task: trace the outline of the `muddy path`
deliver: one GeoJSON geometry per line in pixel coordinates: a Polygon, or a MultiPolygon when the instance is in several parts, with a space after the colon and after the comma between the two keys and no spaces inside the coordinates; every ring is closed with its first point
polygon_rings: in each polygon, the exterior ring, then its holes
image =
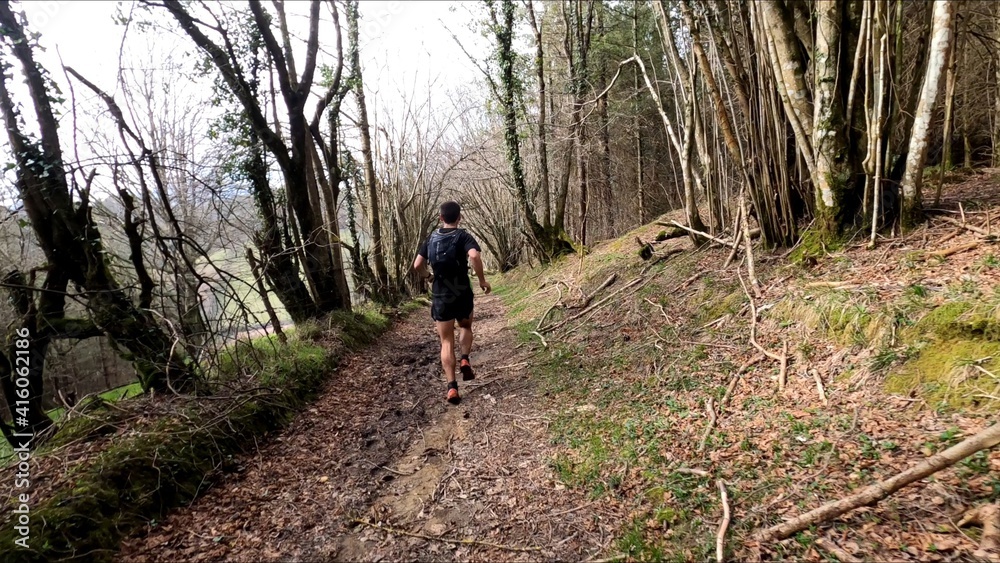
{"type": "Polygon", "coordinates": [[[256,453],[237,460],[235,471],[214,476],[211,488],[190,507],[174,510],[162,522],[151,522],[145,533],[122,542],[121,561],[436,560],[585,560],[606,550],[614,527],[597,504],[559,484],[550,466],[548,425],[551,418],[531,379],[526,350],[518,349],[498,298],[477,298],[476,343],[472,354],[477,380],[460,383],[464,401],[456,407],[446,404],[436,335],[425,310],[401,320],[373,347],[348,359],[332,376],[321,396],[283,432],[256,448],[256,453]]]}

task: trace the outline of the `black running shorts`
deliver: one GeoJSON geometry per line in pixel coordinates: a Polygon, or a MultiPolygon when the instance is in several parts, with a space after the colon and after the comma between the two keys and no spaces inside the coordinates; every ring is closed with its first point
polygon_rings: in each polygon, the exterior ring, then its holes
{"type": "Polygon", "coordinates": [[[462,321],[471,318],[473,311],[474,297],[471,287],[469,291],[463,291],[456,295],[452,294],[443,296],[435,296],[432,300],[431,315],[434,320],[439,322],[454,321],[452,320],[462,321]]]}

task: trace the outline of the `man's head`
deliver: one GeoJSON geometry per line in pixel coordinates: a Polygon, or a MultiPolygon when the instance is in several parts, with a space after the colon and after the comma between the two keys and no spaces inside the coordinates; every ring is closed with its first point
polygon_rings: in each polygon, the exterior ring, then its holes
{"type": "Polygon", "coordinates": [[[456,224],[461,218],[461,207],[457,202],[449,201],[442,204],[440,208],[440,219],[446,224],[456,224]]]}

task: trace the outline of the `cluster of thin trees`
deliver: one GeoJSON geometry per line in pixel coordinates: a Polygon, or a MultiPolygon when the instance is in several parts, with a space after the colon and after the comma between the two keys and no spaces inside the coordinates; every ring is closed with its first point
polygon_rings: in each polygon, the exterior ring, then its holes
{"type": "MultiPolygon", "coordinates": [[[[280,333],[283,315],[296,324],[349,308],[361,297],[390,303],[425,289],[409,268],[414,250],[436,223],[436,206],[446,198],[463,202],[468,227],[485,243],[493,267],[506,271],[529,259],[545,261],[624,232],[670,209],[683,208],[689,230],[748,235],[753,222],[767,247],[792,245],[808,223],[827,240],[862,231],[874,244],[882,232],[913,227],[941,195],[922,188],[925,166],[986,163],[998,153],[1000,9],[988,1],[820,0],[709,1],[495,0],[467,6],[471,26],[489,40],[489,52],[465,51],[481,72],[481,89],[455,93],[414,87],[383,113],[365,83],[361,62],[358,0],[223,3],[140,0],[122,8],[122,25],[140,30],[167,29],[181,38],[197,64],[158,57],[159,74],[119,73],[118,84],[96,84],[71,68],[59,69],[70,89],[68,101],[36,57],[38,39],[16,4],[1,0],[0,101],[17,201],[3,226],[3,253],[16,255],[1,284],[12,304],[7,320],[32,334],[30,426],[39,433],[52,424],[45,412],[45,359],[63,343],[105,339],[148,390],[191,392],[203,388],[222,333],[268,324],[280,333]],[[89,116],[108,134],[77,135],[78,100],[90,100],[89,116]],[[177,95],[182,82],[202,82],[211,97],[177,95]]],[[[16,399],[12,348],[0,356],[0,381],[8,404],[16,399]]],[[[138,30],[124,44],[137,44],[138,30]]]]}
{"type": "Polygon", "coordinates": [[[763,0],[758,2],[678,0],[626,3],[578,0],[538,3],[497,0],[486,4],[486,20],[495,50],[495,68],[484,68],[494,99],[501,110],[508,168],[505,180],[516,197],[521,222],[546,253],[559,253],[568,239],[583,244],[614,235],[665,208],[683,207],[689,228],[710,233],[739,232],[741,223],[755,222],[767,247],[792,245],[808,223],[826,240],[863,232],[874,244],[882,233],[913,228],[940,199],[940,182],[926,196],[922,180],[928,162],[947,170],[961,158],[965,166],[991,162],[997,138],[1000,12],[992,2],[931,1],[763,0]],[[533,52],[519,47],[524,36],[533,39],[533,52]]]}

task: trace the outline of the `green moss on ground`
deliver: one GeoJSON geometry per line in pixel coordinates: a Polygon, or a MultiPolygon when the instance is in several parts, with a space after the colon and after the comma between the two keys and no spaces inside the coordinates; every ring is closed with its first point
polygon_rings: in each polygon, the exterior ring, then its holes
{"type": "Polygon", "coordinates": [[[822,259],[826,254],[831,253],[842,248],[843,242],[838,239],[826,239],[819,229],[812,228],[802,232],[800,236],[800,240],[798,244],[789,255],[789,259],[793,264],[800,265],[810,261],[822,259]]]}
{"type": "Polygon", "coordinates": [[[996,296],[984,299],[977,295],[969,296],[958,293],[955,300],[934,307],[900,334],[904,346],[911,352],[900,366],[888,374],[885,385],[888,392],[907,394],[916,392],[933,408],[952,410],[958,409],[994,408],[1000,405],[1000,380],[996,375],[1000,369],[1000,327],[996,315],[996,296]]]}
{"type": "MultiPolygon", "coordinates": [[[[318,392],[324,380],[346,350],[356,350],[370,343],[390,325],[386,317],[368,309],[359,313],[339,313],[330,318],[327,331],[303,330],[293,331],[287,345],[280,345],[273,336],[242,342],[228,349],[217,367],[223,379],[243,373],[245,365],[256,366],[251,371],[259,374],[254,390],[226,399],[193,402],[171,417],[159,419],[142,428],[116,437],[99,455],[74,468],[73,488],[60,490],[31,509],[31,550],[8,551],[3,560],[28,562],[64,560],[111,561],[122,538],[164,514],[170,508],[190,502],[205,488],[208,476],[255,442],[254,438],[277,430],[289,422],[318,392]],[[332,350],[316,343],[333,338],[343,345],[332,350]]],[[[100,415],[92,419],[75,419],[63,428],[54,443],[65,443],[97,434],[116,432],[111,415],[100,415]]],[[[0,545],[12,546],[17,534],[8,520],[0,529],[0,545]]]]}

